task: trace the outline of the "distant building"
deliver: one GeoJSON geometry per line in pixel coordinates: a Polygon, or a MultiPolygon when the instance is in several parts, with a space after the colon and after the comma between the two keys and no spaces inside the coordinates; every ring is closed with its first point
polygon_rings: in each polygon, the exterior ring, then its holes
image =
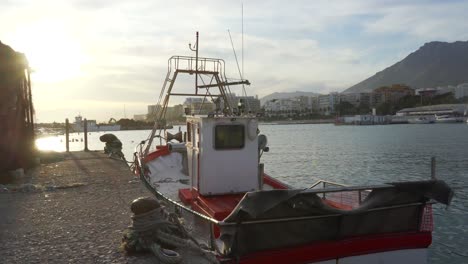
{"type": "Polygon", "coordinates": [[[450,86],[442,87],[437,87],[437,90],[436,95],[441,95],[449,93],[453,93],[451,94],[455,95],[456,86],[448,85],[450,86]]]}
{"type": "Polygon", "coordinates": [[[414,95],[414,90],[409,87],[405,85],[397,84],[395,84],[390,87],[385,86],[374,90],[370,95],[370,105],[371,107],[375,107],[383,103],[395,103],[402,98],[409,95],[414,95]]]}
{"type": "MultiPolygon", "coordinates": [[[[241,105],[245,108],[243,109],[244,113],[257,113],[261,112],[261,106],[260,101],[257,96],[236,96],[235,92],[227,95],[230,107],[236,112],[240,109],[238,109],[241,105]]],[[[221,111],[224,107],[224,105],[222,102],[220,106],[221,111]]]]}
{"type": "Polygon", "coordinates": [[[431,97],[437,94],[437,89],[435,88],[418,88],[420,89],[415,89],[415,95],[420,96],[431,97]]]}
{"type": "Polygon", "coordinates": [[[189,110],[190,114],[195,114],[206,115],[215,111],[216,105],[213,103],[208,100],[210,99],[196,98],[186,98],[185,102],[183,104],[183,109],[187,108],[189,110]]]}
{"type": "Polygon", "coordinates": [[[133,116],[133,119],[136,121],[146,121],[147,117],[147,114],[137,114],[133,116]]]}
{"type": "Polygon", "coordinates": [[[250,96],[239,96],[235,97],[238,104],[236,105],[243,104],[245,108],[245,112],[252,113],[256,113],[260,112],[261,107],[259,98],[258,97],[250,96]]]}
{"type": "Polygon", "coordinates": [[[325,115],[329,115],[335,113],[335,107],[339,102],[339,94],[335,92],[325,95],[319,95],[318,98],[319,112],[325,115]]]}
{"type": "Polygon", "coordinates": [[[319,112],[319,100],[318,96],[312,96],[310,97],[311,111],[314,112],[319,112]]]}
{"type": "Polygon", "coordinates": [[[281,116],[286,117],[298,114],[301,110],[301,102],[299,98],[287,98],[285,99],[273,99],[269,101],[266,102],[264,106],[266,116],[281,116]]]}
{"type": "Polygon", "coordinates": [[[424,106],[412,108],[406,108],[401,110],[396,113],[397,116],[408,116],[431,115],[443,115],[464,116],[468,108],[468,104],[441,104],[439,105],[424,106]]]}
{"type": "Polygon", "coordinates": [[[389,116],[367,115],[357,115],[353,116],[348,116],[340,117],[336,119],[335,124],[340,125],[382,125],[390,123],[390,119],[391,120],[389,116]]]}
{"type": "Polygon", "coordinates": [[[158,108],[159,110],[161,106],[159,105],[148,105],[148,110],[147,114],[148,116],[152,116],[156,114],[158,110],[158,108]]]}
{"type": "Polygon", "coordinates": [[[455,97],[456,99],[460,99],[464,97],[468,97],[468,83],[458,85],[455,89],[455,97]]]}
{"type": "Polygon", "coordinates": [[[348,93],[346,94],[340,94],[340,102],[347,102],[351,104],[355,107],[359,107],[361,104],[369,106],[370,104],[370,93],[348,93]]]}
{"type": "MultiPolygon", "coordinates": [[[[168,106],[165,114],[165,119],[168,120],[176,120],[182,116],[184,112],[183,105],[177,105],[173,106],[168,106]]],[[[156,115],[159,110],[162,107],[159,105],[148,105],[148,112],[145,116],[145,120],[154,121],[157,117],[156,115]]],[[[141,116],[143,115],[138,115],[141,121],[141,116]]],[[[201,99],[199,98],[194,98],[197,99],[201,99]]]]}
{"type": "Polygon", "coordinates": [[[184,107],[182,104],[178,104],[180,105],[171,106],[167,108],[165,117],[167,121],[174,120],[178,120],[182,118],[184,114],[184,107]]]}

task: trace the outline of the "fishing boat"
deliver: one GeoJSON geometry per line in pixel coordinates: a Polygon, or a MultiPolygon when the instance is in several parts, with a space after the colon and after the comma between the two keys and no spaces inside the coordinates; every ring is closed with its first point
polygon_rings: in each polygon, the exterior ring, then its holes
{"type": "Polygon", "coordinates": [[[225,62],[221,59],[198,57],[198,33],[194,56],[173,56],[168,61],[168,71],[159,99],[155,125],[148,138],[139,145],[135,154],[135,172],[146,186],[166,208],[178,216],[195,239],[207,244],[220,263],[288,263],[292,264],[313,263],[327,264],[338,263],[427,263],[427,249],[431,244],[433,227],[432,204],[437,202],[449,204],[454,193],[444,182],[434,178],[424,181],[387,183],[369,186],[346,186],[324,180],[303,188],[295,188],[267,174],[261,159],[269,150],[266,136],[260,133],[257,117],[250,113],[247,106],[233,104],[230,90],[236,85],[250,85],[249,80],[230,81],[225,75],[225,62]],[[186,111],[186,132],[173,135],[160,128],[159,123],[164,121],[164,114],[172,96],[200,96],[215,103],[217,109],[203,115],[186,111]],[[174,92],[174,83],[181,74],[187,74],[195,77],[195,88],[192,94],[174,92]]]}

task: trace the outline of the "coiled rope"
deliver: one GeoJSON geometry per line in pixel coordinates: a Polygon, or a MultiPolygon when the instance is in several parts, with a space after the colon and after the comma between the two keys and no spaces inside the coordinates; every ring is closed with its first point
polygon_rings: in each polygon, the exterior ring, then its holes
{"type": "Polygon", "coordinates": [[[195,253],[202,258],[202,261],[196,263],[208,263],[212,264],[219,263],[213,252],[206,250],[191,237],[179,221],[175,214],[169,214],[163,207],[159,207],[146,212],[132,215],[132,226],[129,227],[128,232],[124,236],[122,246],[128,252],[151,251],[161,263],[167,264],[184,263],[184,259],[182,255],[186,252],[190,251],[195,253]]]}

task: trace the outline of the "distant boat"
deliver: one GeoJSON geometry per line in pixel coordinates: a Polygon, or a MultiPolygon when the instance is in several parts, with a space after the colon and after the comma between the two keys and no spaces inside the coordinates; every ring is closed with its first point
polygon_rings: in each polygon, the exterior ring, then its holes
{"type": "MultiPolygon", "coordinates": [[[[89,132],[104,131],[119,131],[121,128],[121,126],[117,124],[111,125],[98,125],[96,124],[96,120],[87,120],[87,131],[89,132]]],[[[79,115],[75,117],[75,121],[72,125],[72,129],[76,132],[83,132],[84,130],[84,122],[82,118],[83,117],[79,115]]]]}
{"type": "Polygon", "coordinates": [[[409,124],[428,124],[435,123],[435,118],[430,116],[420,116],[422,117],[409,118],[408,121],[409,124]]]}
{"type": "Polygon", "coordinates": [[[438,123],[455,123],[463,121],[456,117],[448,115],[441,115],[439,116],[435,115],[435,122],[438,123]]]}

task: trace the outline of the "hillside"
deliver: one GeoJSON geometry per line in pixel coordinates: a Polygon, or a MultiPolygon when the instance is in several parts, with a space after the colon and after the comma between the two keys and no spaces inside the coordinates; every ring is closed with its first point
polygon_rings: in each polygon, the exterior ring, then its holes
{"type": "Polygon", "coordinates": [[[302,96],[316,96],[320,94],[312,92],[307,92],[297,91],[295,92],[276,92],[268,95],[260,99],[261,105],[270,100],[277,99],[281,99],[292,98],[302,96]]]}
{"type": "Polygon", "coordinates": [[[344,91],[346,93],[370,91],[379,87],[394,84],[406,84],[413,88],[422,88],[453,85],[468,82],[468,41],[458,41],[453,43],[441,42],[430,42],[425,44],[416,51],[410,54],[401,61],[377,73],[371,77],[351,87],[344,91]]]}

